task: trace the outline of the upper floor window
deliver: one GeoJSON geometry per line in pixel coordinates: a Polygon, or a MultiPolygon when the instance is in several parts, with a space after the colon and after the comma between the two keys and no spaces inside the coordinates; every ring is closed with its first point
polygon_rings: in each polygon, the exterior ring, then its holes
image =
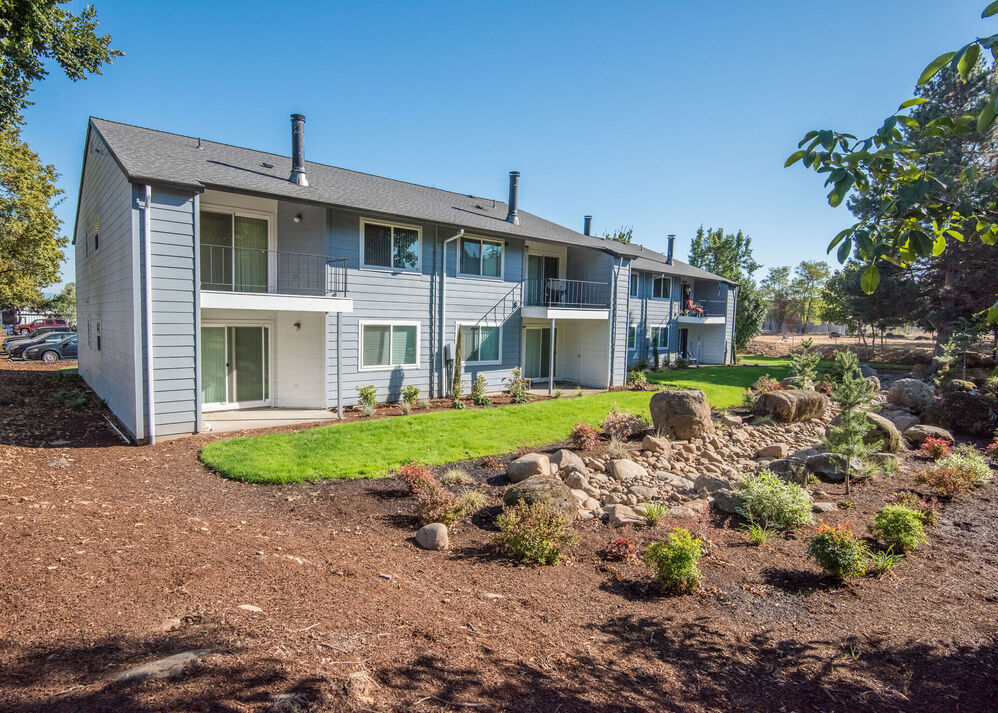
{"type": "Polygon", "coordinates": [[[416,272],[419,268],[420,228],[414,227],[362,221],[362,264],[366,267],[375,267],[416,272]]]}
{"type": "Polygon", "coordinates": [[[502,276],[503,243],[499,241],[465,238],[461,239],[460,274],[466,275],[497,278],[502,276]]]}
{"type": "Polygon", "coordinates": [[[630,326],[628,329],[627,346],[630,351],[636,348],[636,344],[637,330],[636,326],[630,326]]]}
{"type": "Polygon", "coordinates": [[[657,276],[653,278],[652,289],[652,297],[655,299],[667,299],[670,297],[671,289],[671,278],[663,276],[657,276]]]}
{"type": "Polygon", "coordinates": [[[637,273],[632,272],[630,275],[630,297],[638,297],[639,293],[640,277],[637,273]]]}

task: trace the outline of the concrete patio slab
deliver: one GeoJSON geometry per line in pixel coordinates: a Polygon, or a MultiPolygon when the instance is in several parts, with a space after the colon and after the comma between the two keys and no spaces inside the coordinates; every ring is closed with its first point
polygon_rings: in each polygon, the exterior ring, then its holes
{"type": "Polygon", "coordinates": [[[251,429],[259,429],[337,420],[336,412],[324,409],[265,408],[228,410],[205,412],[202,419],[206,430],[216,433],[223,433],[251,429]]]}

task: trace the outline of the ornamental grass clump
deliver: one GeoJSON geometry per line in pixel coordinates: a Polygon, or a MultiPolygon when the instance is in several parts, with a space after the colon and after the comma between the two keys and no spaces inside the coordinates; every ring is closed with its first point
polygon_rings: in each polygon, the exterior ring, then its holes
{"type": "Polygon", "coordinates": [[[530,564],[553,565],[565,560],[567,548],[575,545],[576,541],[572,534],[567,518],[543,503],[526,504],[522,502],[514,506],[506,507],[496,520],[500,532],[493,536],[493,543],[505,554],[513,558],[530,564]]]}
{"type": "Polygon", "coordinates": [[[702,578],[698,565],[703,556],[702,542],[685,529],[677,528],[670,532],[665,540],[653,542],[648,546],[643,555],[644,562],[655,571],[656,582],[662,591],[669,593],[681,593],[695,591],[702,578]]]}
{"type": "Polygon", "coordinates": [[[914,549],[926,539],[923,527],[923,515],[917,511],[902,505],[887,505],[878,512],[870,529],[872,535],[892,551],[903,553],[914,549]]]}
{"type": "Polygon", "coordinates": [[[858,577],[865,574],[868,558],[868,550],[855,534],[845,524],[840,523],[834,527],[822,524],[809,542],[808,553],[827,574],[840,580],[849,577],[858,577]]]}
{"type": "Polygon", "coordinates": [[[785,481],[767,468],[756,474],[748,476],[744,482],[745,487],[736,493],[741,502],[738,512],[751,522],[768,529],[786,529],[810,523],[813,519],[812,510],[813,500],[807,489],[799,485],[785,481]]]}

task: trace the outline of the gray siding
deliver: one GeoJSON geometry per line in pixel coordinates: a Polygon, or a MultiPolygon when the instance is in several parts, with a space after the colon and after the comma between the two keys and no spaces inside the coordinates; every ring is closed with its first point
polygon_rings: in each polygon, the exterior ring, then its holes
{"type": "Polygon", "coordinates": [[[614,266],[610,282],[613,293],[613,301],[616,307],[611,312],[613,338],[611,354],[612,361],[611,378],[611,386],[619,386],[625,383],[628,360],[627,355],[627,345],[629,298],[629,286],[630,264],[628,260],[614,261],[614,266]],[[616,286],[614,290],[614,280],[616,280],[616,286]]]}
{"type": "Polygon", "coordinates": [[[141,404],[137,394],[136,336],[139,316],[134,303],[134,284],[137,279],[138,254],[134,250],[131,186],[96,132],[89,132],[75,233],[76,281],[78,293],[79,363],[80,374],[88,384],[105,402],[133,437],[143,438],[144,432],[140,422],[141,404]],[[94,249],[94,221],[99,221],[99,249],[94,249]],[[101,327],[101,350],[97,349],[96,329],[99,322],[101,327]]]}

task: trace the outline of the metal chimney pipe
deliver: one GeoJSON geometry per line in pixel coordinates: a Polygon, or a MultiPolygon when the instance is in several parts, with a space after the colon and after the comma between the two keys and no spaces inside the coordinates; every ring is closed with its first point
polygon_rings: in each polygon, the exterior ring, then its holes
{"type": "Polygon", "coordinates": [[[305,116],[301,114],[291,114],[292,134],[292,170],[289,181],[298,185],[307,187],[309,184],[305,170],[304,149],[304,132],[305,116]]]}
{"type": "Polygon", "coordinates": [[[673,264],[673,259],[674,245],[676,236],[673,234],[668,235],[667,264],[673,264]]]}
{"type": "Polygon", "coordinates": [[[520,172],[516,171],[510,171],[509,176],[509,193],[507,222],[511,223],[515,225],[519,225],[518,210],[517,206],[518,202],[518,189],[520,172]]]}
{"type": "Polygon", "coordinates": [[[587,236],[591,236],[591,230],[592,216],[587,214],[584,218],[584,227],[583,234],[587,236]]]}

